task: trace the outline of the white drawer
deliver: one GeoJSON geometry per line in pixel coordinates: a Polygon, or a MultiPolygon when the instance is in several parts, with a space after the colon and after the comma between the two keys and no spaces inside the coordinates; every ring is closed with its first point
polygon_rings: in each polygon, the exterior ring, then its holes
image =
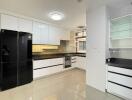
{"type": "Polygon", "coordinates": [[[76,59],[78,57],[74,56],[72,57],[70,58],[72,59],[76,59]]]}
{"type": "Polygon", "coordinates": [[[54,59],[49,59],[41,60],[37,60],[33,61],[33,67],[34,69],[39,68],[50,66],[61,64],[64,64],[64,59],[62,58],[56,58],[54,59]]]}
{"type": "Polygon", "coordinates": [[[115,84],[108,82],[108,92],[116,95],[119,96],[130,99],[132,100],[132,89],[129,89],[115,84]]]}
{"type": "Polygon", "coordinates": [[[72,62],[72,67],[77,67],[76,63],[77,64],[76,62],[72,62]]]}
{"type": "Polygon", "coordinates": [[[77,58],[76,56],[72,57],[71,56],[71,61],[74,62],[76,62],[77,58]]]}
{"type": "Polygon", "coordinates": [[[130,77],[120,75],[112,73],[108,73],[108,80],[119,84],[127,86],[132,88],[132,78],[130,77]]]}
{"type": "Polygon", "coordinates": [[[59,72],[63,70],[63,65],[59,65],[59,66],[50,67],[48,68],[38,69],[33,71],[33,78],[35,78],[44,77],[42,76],[53,74],[59,72]]]}
{"type": "Polygon", "coordinates": [[[115,67],[109,66],[108,67],[108,71],[110,71],[123,74],[132,76],[132,70],[128,69],[115,67]]]}

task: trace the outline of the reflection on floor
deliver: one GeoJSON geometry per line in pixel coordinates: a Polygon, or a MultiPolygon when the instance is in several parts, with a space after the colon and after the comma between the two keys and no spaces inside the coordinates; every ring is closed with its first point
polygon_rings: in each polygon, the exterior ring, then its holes
{"type": "Polygon", "coordinates": [[[85,71],[83,71],[78,69],[74,69],[65,72],[54,75],[49,76],[38,80],[36,80],[30,84],[23,86],[8,90],[9,91],[0,92],[0,100],[85,100],[85,71]]]}
{"type": "Polygon", "coordinates": [[[0,92],[0,100],[122,100],[109,94],[107,94],[100,92],[97,90],[90,87],[86,87],[88,88],[86,90],[85,79],[85,71],[77,69],[73,69],[65,72],[53,75],[37,80],[27,85],[19,87],[2,92],[0,92]]]}
{"type": "Polygon", "coordinates": [[[120,98],[119,98],[108,93],[105,93],[95,89],[91,87],[87,86],[86,89],[86,97],[87,99],[85,100],[124,100],[120,98]]]}

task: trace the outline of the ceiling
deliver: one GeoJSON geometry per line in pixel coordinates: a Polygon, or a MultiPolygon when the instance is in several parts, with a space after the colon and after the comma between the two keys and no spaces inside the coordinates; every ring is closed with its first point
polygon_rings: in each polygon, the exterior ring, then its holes
{"type": "Polygon", "coordinates": [[[130,5],[130,2],[132,2],[132,0],[87,0],[87,3],[88,7],[87,5],[88,9],[97,8],[99,6],[106,5],[112,8],[112,7],[117,8],[119,8],[130,5]]]}
{"type": "Polygon", "coordinates": [[[74,29],[79,26],[86,26],[86,6],[87,4],[87,9],[88,11],[92,9],[99,7],[97,6],[107,5],[109,9],[110,13],[112,16],[116,16],[117,12],[124,10],[124,12],[132,13],[132,5],[130,5],[130,2],[132,2],[132,0],[0,0],[0,9],[8,10],[12,12],[20,14],[31,17],[42,20],[55,24],[62,26],[67,28],[74,29]],[[61,12],[65,14],[65,18],[63,20],[59,21],[54,21],[49,18],[48,15],[49,11],[50,12],[55,10],[56,12],[56,10],[61,12]]]}
{"type": "Polygon", "coordinates": [[[132,14],[132,3],[131,5],[132,1],[132,0],[109,0],[109,2],[107,3],[109,10],[109,11],[111,18],[114,18],[126,15],[131,14],[132,14]]]}
{"type": "Polygon", "coordinates": [[[74,28],[78,26],[82,26],[86,25],[86,12],[85,1],[83,0],[0,0],[0,9],[8,10],[12,12],[20,14],[31,17],[46,21],[50,22],[54,24],[60,25],[67,28],[74,28]],[[48,17],[48,13],[55,10],[59,11],[65,14],[65,18],[63,20],[59,21],[53,21],[48,17]]]}
{"type": "Polygon", "coordinates": [[[109,11],[110,15],[110,16],[114,18],[115,17],[117,17],[129,14],[131,13],[132,15],[132,3],[131,5],[132,1],[132,0],[87,0],[87,11],[92,11],[90,10],[96,9],[101,6],[104,5],[106,5],[109,11]]]}

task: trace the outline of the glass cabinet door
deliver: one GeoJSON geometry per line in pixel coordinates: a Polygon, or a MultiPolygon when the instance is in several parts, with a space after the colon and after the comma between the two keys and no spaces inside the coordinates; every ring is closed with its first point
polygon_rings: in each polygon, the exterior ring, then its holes
{"type": "Polygon", "coordinates": [[[111,45],[112,47],[110,48],[132,48],[132,44],[131,46],[132,40],[132,15],[127,15],[129,16],[123,17],[118,18],[111,20],[110,24],[111,22],[110,29],[110,39],[111,45]]]}
{"type": "Polygon", "coordinates": [[[110,25],[111,29],[111,31],[110,29],[111,33],[111,39],[118,39],[131,38],[132,36],[132,16],[127,16],[119,19],[111,20],[111,27],[110,25]]]}

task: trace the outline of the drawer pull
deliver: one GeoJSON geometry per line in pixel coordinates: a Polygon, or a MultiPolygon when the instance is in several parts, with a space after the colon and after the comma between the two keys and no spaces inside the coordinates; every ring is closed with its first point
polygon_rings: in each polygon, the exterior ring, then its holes
{"type": "Polygon", "coordinates": [[[121,86],[132,90],[132,87],[129,87],[118,83],[114,82],[108,80],[108,82],[121,86]]]}
{"type": "Polygon", "coordinates": [[[116,74],[128,77],[132,78],[132,76],[119,73],[110,71],[107,72],[111,73],[116,74]]]}
{"type": "Polygon", "coordinates": [[[39,68],[33,69],[36,70],[47,68],[58,66],[63,65],[65,64],[58,64],[56,65],[48,66],[39,68]]]}
{"type": "Polygon", "coordinates": [[[76,61],[71,62],[74,63],[76,63],[76,61]]]}

